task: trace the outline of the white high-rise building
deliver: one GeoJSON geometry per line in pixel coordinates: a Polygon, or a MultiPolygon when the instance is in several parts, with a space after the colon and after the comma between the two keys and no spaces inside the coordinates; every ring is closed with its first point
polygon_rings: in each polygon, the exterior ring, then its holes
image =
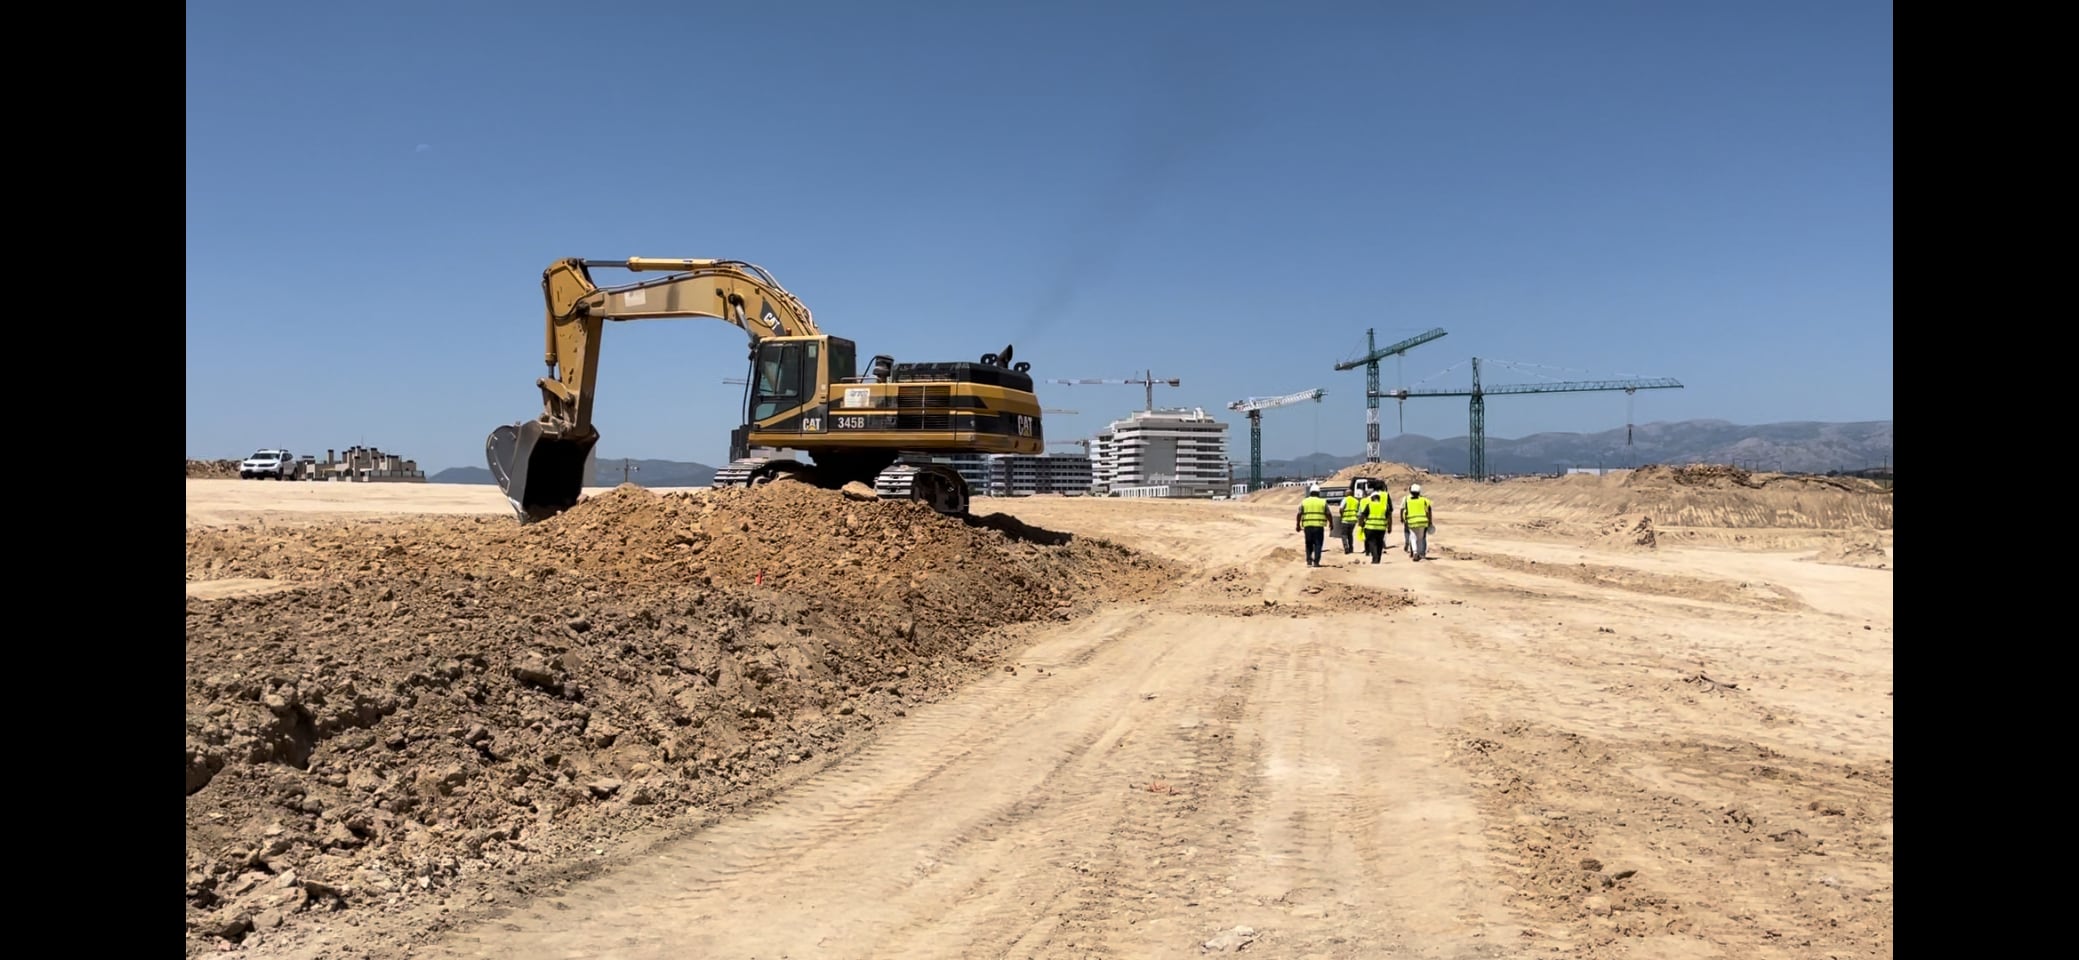
{"type": "Polygon", "coordinates": [[[1226,494],[1231,483],[1226,450],[1227,423],[1209,416],[1202,408],[1140,410],[1100,431],[1092,447],[1093,487],[1099,492],[1125,496],[1186,497],[1226,494]]]}

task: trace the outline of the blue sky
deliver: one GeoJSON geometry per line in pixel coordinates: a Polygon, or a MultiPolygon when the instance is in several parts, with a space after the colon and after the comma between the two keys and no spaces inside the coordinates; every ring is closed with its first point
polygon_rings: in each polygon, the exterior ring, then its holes
{"type": "MultiPolygon", "coordinates": [[[[1157,403],[1202,406],[1236,424],[1234,455],[1246,459],[1246,423],[1226,402],[1324,386],[1325,401],[1265,414],[1266,457],[1363,450],[1363,373],[1332,371],[1376,327],[1382,344],[1437,326],[1449,335],[1384,368],[1387,386],[1466,387],[1470,356],[1524,363],[1486,368],[1485,381],[1675,376],[1687,389],[1638,393],[1637,421],[1717,417],[1743,423],[1892,417],[1892,28],[1890,3],[1177,3],[1004,5],[783,3],[581,16],[568,4],[453,2],[310,6],[200,0],[188,6],[187,454],[227,457],[282,443],[301,453],[368,442],[438,468],[479,464],[487,431],[539,413],[543,267],[559,257],[723,257],[759,263],[808,304],[825,330],[904,360],[964,360],[1012,343],[1041,385],[1051,438],[1080,437],[1142,403],[1140,387],[1047,385],[1046,378],[1181,377],[1157,403]]],[[[715,320],[610,325],[596,410],[603,454],[721,462],[739,414],[744,334],[715,320]]],[[[1490,436],[1621,428],[1628,406],[1622,393],[1500,398],[1489,405],[1490,436]]],[[[1465,433],[1462,399],[1407,403],[1405,431],[1443,437],[1465,433]]],[[[1401,428],[1390,401],[1381,411],[1387,438],[1401,428]]]]}

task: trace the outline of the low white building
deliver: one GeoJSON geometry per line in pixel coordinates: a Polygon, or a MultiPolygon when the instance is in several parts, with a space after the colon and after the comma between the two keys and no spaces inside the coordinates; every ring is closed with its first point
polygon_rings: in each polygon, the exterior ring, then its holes
{"type": "Polygon", "coordinates": [[[1038,456],[1012,455],[995,455],[989,461],[990,479],[986,488],[991,496],[1028,496],[1040,494],[1087,494],[1092,488],[1092,462],[1089,457],[1078,454],[1050,454],[1038,456]]]}
{"type": "Polygon", "coordinates": [[[1206,414],[1202,408],[1160,408],[1135,412],[1101,430],[1092,446],[1093,489],[1106,494],[1166,497],[1216,496],[1227,492],[1231,485],[1226,442],[1228,424],[1206,414]]]}

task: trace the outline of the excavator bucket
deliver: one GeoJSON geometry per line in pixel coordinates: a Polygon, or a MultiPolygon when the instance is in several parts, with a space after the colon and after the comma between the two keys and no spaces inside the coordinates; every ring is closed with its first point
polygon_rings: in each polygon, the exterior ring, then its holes
{"type": "Polygon", "coordinates": [[[487,438],[486,453],[490,471],[523,524],[546,519],[575,506],[582,492],[586,464],[599,435],[595,432],[579,439],[544,434],[543,424],[539,420],[498,427],[487,438]]]}

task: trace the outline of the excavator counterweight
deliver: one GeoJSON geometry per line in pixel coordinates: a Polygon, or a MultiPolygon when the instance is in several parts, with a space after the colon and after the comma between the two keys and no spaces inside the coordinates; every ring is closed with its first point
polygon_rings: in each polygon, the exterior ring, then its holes
{"type": "Polygon", "coordinates": [[[751,341],[743,426],[732,435],[732,463],[717,471],[715,486],[754,486],[787,476],[827,487],[863,482],[884,496],[919,500],[942,514],[965,515],[971,495],[967,482],[944,455],[987,453],[1041,454],[1046,448],[1028,363],[1012,363],[1012,347],[982,355],[979,362],[896,363],[890,356],[875,356],[862,376],[854,342],[822,333],[807,307],[756,265],[734,260],[642,258],[604,260],[557,260],[542,273],[548,376],[538,380],[544,411],[532,421],[499,426],[486,439],[486,458],[495,479],[523,524],[547,519],[577,504],[599,436],[591,421],[601,334],[608,321],[703,317],[723,320],[745,330],[751,341]],[[599,266],[670,275],[609,287],[595,286],[589,271],[599,266]],[[748,455],[752,447],[808,451],[814,464],[748,455]]]}

